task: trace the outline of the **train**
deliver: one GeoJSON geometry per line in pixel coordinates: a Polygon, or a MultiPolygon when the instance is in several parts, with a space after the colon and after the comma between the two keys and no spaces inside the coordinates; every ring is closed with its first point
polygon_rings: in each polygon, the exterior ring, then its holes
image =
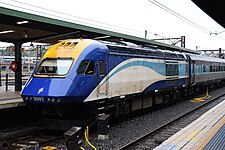
{"type": "Polygon", "coordinates": [[[21,92],[21,96],[24,102],[34,114],[43,119],[54,120],[65,122],[71,120],[80,120],[83,124],[93,120],[102,114],[107,113],[114,117],[123,116],[136,111],[155,107],[153,106],[165,105],[172,101],[176,101],[193,94],[205,87],[212,87],[224,82],[225,78],[225,60],[223,59],[176,51],[159,48],[153,45],[143,45],[122,41],[105,41],[89,39],[67,39],[59,42],[48,49],[34,70],[21,92]]]}

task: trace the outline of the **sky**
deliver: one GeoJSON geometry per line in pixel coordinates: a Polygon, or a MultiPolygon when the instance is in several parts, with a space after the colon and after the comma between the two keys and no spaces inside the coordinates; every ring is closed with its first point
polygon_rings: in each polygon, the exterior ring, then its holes
{"type": "MultiPolygon", "coordinates": [[[[14,9],[57,19],[82,24],[131,35],[144,38],[145,34],[145,30],[147,30],[147,38],[150,39],[175,38],[185,36],[186,40],[186,48],[195,50],[198,49],[218,49],[220,48],[225,49],[225,35],[224,28],[222,27],[199,8],[190,0],[65,0],[61,1],[51,0],[39,0],[35,1],[27,0],[0,0],[0,6],[14,9]],[[219,32],[223,32],[216,35],[219,32]]],[[[0,43],[0,46],[4,46],[6,43],[0,43]]],[[[176,46],[180,46],[179,42],[176,46]]]]}

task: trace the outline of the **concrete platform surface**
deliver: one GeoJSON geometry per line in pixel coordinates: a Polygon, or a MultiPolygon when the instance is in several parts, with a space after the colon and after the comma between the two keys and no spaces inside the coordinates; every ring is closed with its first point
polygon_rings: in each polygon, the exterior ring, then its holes
{"type": "Polygon", "coordinates": [[[207,149],[207,145],[210,145],[207,143],[211,143],[211,147],[217,147],[216,150],[224,150],[225,146],[225,133],[221,133],[221,129],[223,129],[225,122],[225,100],[223,100],[223,101],[208,111],[199,118],[190,124],[186,127],[182,129],[178,132],[165,141],[160,145],[153,150],[196,150],[207,149]],[[221,136],[218,136],[217,133],[220,133],[221,136]],[[216,140],[212,137],[217,137],[217,139],[216,140]],[[213,139],[213,142],[209,142],[212,141],[213,139]]]}
{"type": "Polygon", "coordinates": [[[1,86],[0,89],[0,109],[10,108],[12,107],[23,106],[25,105],[20,95],[20,91],[14,91],[14,86],[10,86],[8,90],[9,91],[6,91],[5,86],[1,86]]]}

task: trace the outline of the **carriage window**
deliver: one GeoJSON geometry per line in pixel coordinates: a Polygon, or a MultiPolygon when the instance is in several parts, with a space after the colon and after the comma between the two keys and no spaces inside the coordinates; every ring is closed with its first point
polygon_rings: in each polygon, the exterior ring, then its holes
{"type": "Polygon", "coordinates": [[[53,59],[47,58],[43,60],[36,71],[35,74],[40,75],[53,75],[51,76],[58,75],[66,75],[71,67],[73,62],[73,59],[71,58],[61,58],[53,59]]]}
{"type": "Polygon", "coordinates": [[[213,72],[213,68],[210,64],[210,72],[213,72]]]}
{"type": "Polygon", "coordinates": [[[219,70],[219,66],[216,66],[216,72],[220,71],[219,70]]]}
{"type": "Polygon", "coordinates": [[[77,70],[77,74],[82,75],[90,75],[94,74],[94,61],[88,60],[83,60],[79,65],[78,69],[77,70]]]}
{"type": "Polygon", "coordinates": [[[104,75],[104,61],[99,61],[99,75],[104,75]]]}
{"type": "Polygon", "coordinates": [[[216,72],[216,66],[213,66],[213,72],[216,72]]]}
{"type": "Polygon", "coordinates": [[[179,68],[178,63],[173,63],[175,64],[166,64],[166,76],[177,76],[179,72],[178,70],[179,68]]]}
{"type": "Polygon", "coordinates": [[[203,65],[203,72],[206,72],[206,67],[207,66],[203,65]]]}
{"type": "Polygon", "coordinates": [[[222,66],[219,66],[219,71],[223,71],[223,70],[222,66]]]}

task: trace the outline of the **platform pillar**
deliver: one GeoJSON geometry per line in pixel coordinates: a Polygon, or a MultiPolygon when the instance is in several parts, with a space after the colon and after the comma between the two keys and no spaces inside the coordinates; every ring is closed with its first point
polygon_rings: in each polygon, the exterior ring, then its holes
{"type": "Polygon", "coordinates": [[[21,56],[21,52],[20,50],[23,43],[19,42],[16,42],[14,43],[15,47],[15,61],[17,64],[17,68],[15,72],[15,91],[21,91],[22,89],[22,68],[21,63],[22,59],[21,56]]]}

